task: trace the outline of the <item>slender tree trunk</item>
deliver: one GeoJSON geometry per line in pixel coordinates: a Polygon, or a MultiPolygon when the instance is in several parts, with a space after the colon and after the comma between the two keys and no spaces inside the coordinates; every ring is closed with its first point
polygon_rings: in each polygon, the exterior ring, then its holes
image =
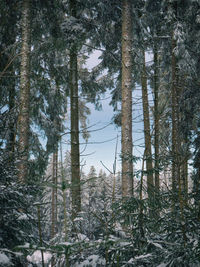
{"type": "Polygon", "coordinates": [[[133,193],[133,173],[132,150],[132,15],[131,0],[123,0],[122,3],[122,125],[121,132],[122,138],[121,136],[122,154],[122,196],[125,197],[131,196],[133,193]]]}
{"type": "Polygon", "coordinates": [[[155,157],[155,167],[154,165],[155,171],[155,190],[156,194],[159,194],[160,183],[159,170],[159,121],[160,117],[158,105],[158,95],[159,97],[158,88],[158,57],[157,46],[155,43],[154,48],[154,132],[155,130],[154,139],[155,157]]]}
{"type": "Polygon", "coordinates": [[[195,181],[195,185],[196,189],[195,187],[196,191],[195,189],[196,193],[195,191],[197,197],[196,198],[197,200],[195,202],[196,205],[195,205],[197,208],[197,218],[200,222],[200,201],[199,197],[200,191],[200,168],[198,167],[195,181]]]}
{"type": "MultiPolygon", "coordinates": [[[[67,213],[67,207],[66,190],[66,184],[67,184],[65,180],[64,173],[63,161],[62,152],[62,144],[60,141],[60,147],[61,165],[61,176],[62,188],[63,206],[64,226],[63,224],[64,230],[64,241],[67,242],[68,240],[68,230],[67,213]]],[[[69,261],[69,256],[67,248],[65,250],[65,266],[68,267],[70,266],[69,261]]]]}
{"type": "Polygon", "coordinates": [[[144,238],[144,221],[143,204],[143,184],[144,168],[144,162],[145,160],[146,148],[143,155],[142,164],[142,170],[141,174],[140,189],[139,193],[140,205],[139,214],[138,223],[140,231],[141,238],[144,238]]]}
{"type": "Polygon", "coordinates": [[[55,157],[55,220],[57,226],[58,214],[58,147],[56,148],[55,157]]]}
{"type": "Polygon", "coordinates": [[[178,161],[178,112],[178,103],[177,84],[177,68],[176,57],[174,53],[175,48],[176,46],[176,42],[174,38],[174,36],[172,36],[172,59],[171,63],[172,71],[172,87],[171,91],[172,99],[172,186],[173,192],[176,197],[177,193],[178,187],[178,182],[180,178],[180,167],[178,161]]]}
{"type": "MultiPolygon", "coordinates": [[[[43,245],[42,233],[41,222],[41,217],[40,213],[41,215],[40,209],[40,205],[37,206],[38,216],[38,229],[39,235],[40,245],[41,249],[43,245]]],[[[42,248],[41,251],[42,265],[42,267],[45,267],[44,260],[44,254],[42,248]]]]}
{"type": "Polygon", "coordinates": [[[51,231],[51,238],[55,238],[54,237],[56,233],[57,217],[56,209],[57,210],[56,196],[57,186],[56,182],[57,180],[57,151],[53,153],[52,164],[52,200],[51,207],[52,205],[52,210],[51,231]]]}
{"type": "Polygon", "coordinates": [[[20,85],[20,108],[18,121],[19,131],[19,150],[20,156],[19,171],[18,178],[21,183],[25,183],[27,179],[28,171],[29,137],[29,117],[30,95],[30,0],[24,0],[22,6],[22,35],[21,62],[20,85]]]}
{"type": "Polygon", "coordinates": [[[186,136],[182,143],[182,145],[186,147],[186,151],[183,156],[182,154],[181,161],[181,185],[183,190],[184,204],[185,205],[187,205],[188,199],[188,160],[189,150],[188,139],[186,136]]]}
{"type": "MultiPolygon", "coordinates": [[[[74,219],[77,215],[77,214],[81,209],[81,200],[80,177],[80,163],[79,140],[79,117],[78,94],[78,81],[77,58],[77,49],[75,44],[72,45],[70,52],[70,89],[71,111],[71,158],[72,192],[72,219],[74,219]]],[[[76,17],[76,0],[70,0],[70,10],[71,16],[76,17]]]]}
{"type": "Polygon", "coordinates": [[[148,97],[147,82],[147,77],[145,59],[145,53],[143,50],[143,61],[142,80],[142,91],[143,109],[144,127],[145,147],[145,153],[147,176],[147,191],[150,202],[153,202],[154,198],[154,190],[153,171],[152,155],[151,148],[151,139],[150,128],[149,109],[148,97]]]}
{"type": "Polygon", "coordinates": [[[9,101],[8,106],[9,104],[9,109],[10,119],[8,125],[9,131],[7,143],[7,150],[8,150],[10,155],[9,157],[9,161],[12,165],[13,164],[14,158],[15,147],[16,131],[16,124],[15,119],[16,121],[14,109],[15,109],[15,85],[12,80],[11,83],[11,87],[9,90],[9,101]]]}

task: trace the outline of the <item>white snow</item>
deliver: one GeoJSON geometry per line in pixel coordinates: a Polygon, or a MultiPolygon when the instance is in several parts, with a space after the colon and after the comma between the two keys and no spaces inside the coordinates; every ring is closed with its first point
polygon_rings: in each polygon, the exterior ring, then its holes
{"type": "Polygon", "coordinates": [[[152,256],[152,254],[148,254],[144,255],[136,256],[134,259],[136,260],[146,258],[152,256]]]}
{"type": "Polygon", "coordinates": [[[129,242],[120,242],[120,246],[130,246],[132,244],[129,242]]]}
{"type": "Polygon", "coordinates": [[[82,241],[89,241],[89,240],[86,235],[79,233],[78,234],[78,239],[82,241]]]}
{"type": "Polygon", "coordinates": [[[4,266],[9,264],[10,267],[11,265],[10,260],[5,254],[0,252],[0,264],[3,264],[4,266]]]}
{"type": "Polygon", "coordinates": [[[200,24],[200,15],[197,15],[196,18],[196,23],[200,24]]]}
{"type": "Polygon", "coordinates": [[[82,221],[85,220],[81,217],[76,217],[74,220],[74,222],[82,221]]]}
{"type": "MultiPolygon", "coordinates": [[[[28,261],[32,263],[37,264],[41,263],[42,261],[41,251],[40,250],[36,250],[32,255],[28,255],[27,258],[28,261]]],[[[53,255],[49,252],[43,252],[44,258],[44,263],[48,263],[50,260],[52,256],[53,255]]]]}
{"type": "Polygon", "coordinates": [[[163,248],[160,244],[156,243],[151,243],[158,248],[163,249],[163,248]]]}
{"type": "Polygon", "coordinates": [[[29,217],[25,214],[23,214],[19,216],[18,219],[19,220],[27,220],[28,218],[29,217]]]}
{"type": "Polygon", "coordinates": [[[106,260],[101,258],[97,255],[92,255],[87,258],[87,259],[80,263],[77,263],[73,266],[76,267],[84,267],[89,266],[96,267],[97,265],[100,266],[98,265],[103,266],[105,266],[106,262],[104,261],[106,260]]]}

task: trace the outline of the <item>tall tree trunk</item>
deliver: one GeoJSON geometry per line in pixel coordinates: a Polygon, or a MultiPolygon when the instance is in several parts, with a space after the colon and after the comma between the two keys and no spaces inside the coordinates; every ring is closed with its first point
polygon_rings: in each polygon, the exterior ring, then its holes
{"type": "MultiPolygon", "coordinates": [[[[180,208],[180,217],[182,233],[183,234],[184,246],[186,243],[186,233],[184,211],[184,204],[182,192],[183,192],[181,174],[180,175],[181,169],[181,157],[180,153],[181,141],[179,122],[180,122],[179,99],[179,94],[180,94],[178,86],[178,69],[175,51],[176,46],[176,42],[174,34],[174,30],[172,30],[171,45],[171,62],[172,84],[171,92],[172,98],[172,188],[174,197],[174,201],[173,206],[175,212],[176,203],[178,203],[180,208]]],[[[171,8],[177,18],[177,0],[171,8]]]]}
{"type": "MultiPolygon", "coordinates": [[[[67,195],[66,189],[67,181],[65,179],[63,163],[62,150],[62,143],[60,140],[60,148],[61,166],[61,176],[62,190],[63,206],[64,226],[63,224],[64,230],[64,241],[67,242],[68,240],[68,230],[67,213],[67,202],[66,193],[67,195]]],[[[65,266],[68,267],[70,266],[69,261],[69,252],[66,248],[65,253],[65,266]]]]}
{"type": "Polygon", "coordinates": [[[57,177],[57,151],[53,153],[52,162],[52,200],[51,207],[52,205],[52,210],[51,231],[51,238],[54,238],[56,232],[57,216],[56,209],[57,211],[57,205],[56,201],[57,195],[56,197],[57,187],[57,183],[56,185],[57,177]]]}
{"type": "Polygon", "coordinates": [[[154,48],[154,132],[155,132],[154,136],[154,140],[155,158],[155,167],[154,165],[155,171],[155,191],[157,195],[159,192],[160,185],[159,168],[159,121],[160,117],[158,105],[158,95],[159,97],[158,88],[158,55],[157,46],[155,43],[154,48]]]}
{"type": "MultiPolygon", "coordinates": [[[[78,93],[78,80],[77,57],[77,48],[75,44],[73,44],[70,51],[70,83],[71,117],[71,172],[72,178],[71,176],[72,182],[72,219],[74,219],[77,215],[77,214],[81,209],[81,200],[80,177],[80,163],[79,140],[79,116],[78,93]]],[[[70,10],[71,16],[76,17],[76,0],[70,0],[70,10]]]]}
{"type": "Polygon", "coordinates": [[[142,95],[143,109],[144,127],[145,147],[145,156],[147,175],[147,189],[148,197],[150,202],[153,203],[154,195],[154,190],[153,171],[152,155],[151,146],[151,137],[150,128],[149,109],[148,95],[147,84],[147,77],[145,59],[145,53],[143,50],[143,67],[141,80],[142,84],[142,95]]]}
{"type": "Polygon", "coordinates": [[[121,136],[122,154],[122,196],[125,197],[131,196],[133,193],[133,174],[132,151],[132,7],[131,0],[123,0],[122,3],[122,127],[121,132],[122,138],[121,136]]]}
{"type": "MultiPolygon", "coordinates": [[[[57,177],[58,159],[58,149],[56,146],[56,150],[53,154],[52,161],[52,191],[51,208],[51,238],[52,240],[55,236],[57,231],[57,177]]],[[[51,260],[51,265],[52,267],[55,266],[55,259],[53,256],[51,260]]]]}
{"type": "Polygon", "coordinates": [[[58,147],[56,148],[55,157],[55,220],[57,226],[58,214],[58,147]]]}
{"type": "Polygon", "coordinates": [[[18,179],[19,177],[19,182],[23,183],[27,181],[28,170],[29,138],[29,117],[30,95],[30,31],[30,0],[24,0],[22,6],[22,37],[21,60],[20,84],[20,108],[18,121],[19,131],[19,151],[20,155],[19,170],[18,179]]]}
{"type": "Polygon", "coordinates": [[[177,68],[176,57],[174,53],[175,48],[176,46],[176,42],[172,33],[172,58],[171,62],[172,72],[172,87],[171,91],[172,99],[172,186],[173,192],[176,197],[177,194],[178,184],[180,177],[180,167],[178,161],[178,112],[178,106],[177,77],[177,68]]]}

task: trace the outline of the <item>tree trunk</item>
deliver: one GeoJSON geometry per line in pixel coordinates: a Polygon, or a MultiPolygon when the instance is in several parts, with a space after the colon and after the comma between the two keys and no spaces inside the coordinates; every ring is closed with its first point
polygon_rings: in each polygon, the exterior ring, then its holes
{"type": "MultiPolygon", "coordinates": [[[[67,204],[66,193],[66,189],[67,181],[65,180],[64,173],[63,161],[62,154],[62,142],[60,142],[60,148],[61,166],[61,174],[62,190],[63,206],[64,226],[64,241],[67,242],[68,240],[68,230],[67,213],[67,204]]],[[[68,267],[70,266],[69,261],[69,256],[67,248],[65,251],[65,266],[68,267]]]]}
{"type": "MultiPolygon", "coordinates": [[[[40,245],[41,249],[43,246],[42,231],[41,222],[41,218],[40,205],[37,206],[38,216],[38,229],[39,235],[40,245]]],[[[44,258],[44,254],[42,248],[41,250],[42,266],[43,267],[45,267],[44,258]]]]}
{"type": "Polygon", "coordinates": [[[56,204],[57,196],[56,194],[57,190],[57,151],[53,153],[52,164],[52,200],[51,202],[52,210],[51,231],[51,238],[55,238],[54,237],[56,233],[57,217],[57,202],[56,204]]]}
{"type": "Polygon", "coordinates": [[[30,27],[30,0],[24,0],[22,6],[22,37],[21,60],[20,84],[20,108],[18,121],[19,131],[19,151],[20,155],[19,170],[18,176],[19,182],[24,183],[26,182],[28,173],[28,169],[29,139],[29,117],[30,95],[30,32],[31,34],[30,27]]]}
{"type": "MultiPolygon", "coordinates": [[[[79,117],[78,94],[78,81],[77,58],[77,49],[75,44],[73,44],[70,51],[70,89],[71,111],[71,159],[72,191],[71,189],[72,195],[72,219],[74,219],[77,215],[77,214],[81,209],[81,200],[80,177],[80,163],[79,140],[79,117]]],[[[76,17],[76,0],[70,0],[70,10],[71,16],[76,17]]]]}
{"type": "Polygon", "coordinates": [[[131,0],[123,0],[122,3],[122,127],[121,132],[122,138],[121,136],[122,154],[122,196],[125,197],[131,196],[133,193],[133,174],[132,151],[132,15],[131,0]]]}
{"type": "Polygon", "coordinates": [[[155,190],[156,194],[159,194],[160,183],[159,172],[159,121],[160,117],[158,105],[158,95],[159,97],[158,88],[158,57],[157,46],[155,43],[154,48],[154,132],[155,132],[154,136],[154,140],[155,158],[155,167],[154,165],[155,171],[155,190]]]}
{"type": "MultiPolygon", "coordinates": [[[[184,204],[182,192],[183,193],[181,174],[180,175],[181,169],[181,160],[180,149],[181,145],[180,126],[180,122],[179,99],[179,94],[180,94],[178,86],[178,69],[175,52],[176,45],[176,41],[174,35],[174,31],[172,28],[171,47],[172,50],[171,53],[172,54],[171,59],[172,84],[171,92],[172,96],[172,187],[174,198],[173,208],[175,213],[178,202],[180,209],[180,215],[181,227],[183,236],[184,244],[185,245],[187,240],[186,235],[185,221],[184,212],[184,204]]],[[[175,1],[175,5],[171,7],[176,17],[177,15],[177,1],[175,1]]]]}
{"type": "Polygon", "coordinates": [[[143,109],[144,127],[145,147],[145,157],[146,161],[147,179],[147,189],[148,197],[150,202],[153,202],[154,196],[154,190],[153,171],[152,157],[151,146],[151,139],[150,128],[149,109],[148,97],[147,82],[147,77],[145,59],[145,53],[143,50],[143,61],[142,80],[142,95],[143,109]]]}
{"type": "Polygon", "coordinates": [[[171,63],[172,71],[172,87],[171,91],[172,99],[172,186],[173,192],[175,196],[177,195],[178,183],[178,182],[180,178],[180,167],[178,161],[178,135],[177,137],[178,131],[178,104],[177,85],[177,69],[176,58],[174,52],[176,46],[176,42],[173,35],[172,36],[172,59],[171,63]]]}

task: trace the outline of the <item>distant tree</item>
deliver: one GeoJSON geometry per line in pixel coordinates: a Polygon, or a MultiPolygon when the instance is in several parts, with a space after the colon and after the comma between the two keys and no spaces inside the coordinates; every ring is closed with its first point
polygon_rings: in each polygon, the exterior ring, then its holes
{"type": "Polygon", "coordinates": [[[153,168],[153,164],[151,148],[151,137],[150,126],[149,107],[148,95],[147,84],[147,75],[145,59],[145,53],[143,50],[142,54],[143,60],[143,65],[141,78],[142,90],[143,113],[144,127],[145,148],[144,157],[146,162],[147,180],[147,189],[148,195],[150,202],[154,202],[154,185],[153,168]]]}

